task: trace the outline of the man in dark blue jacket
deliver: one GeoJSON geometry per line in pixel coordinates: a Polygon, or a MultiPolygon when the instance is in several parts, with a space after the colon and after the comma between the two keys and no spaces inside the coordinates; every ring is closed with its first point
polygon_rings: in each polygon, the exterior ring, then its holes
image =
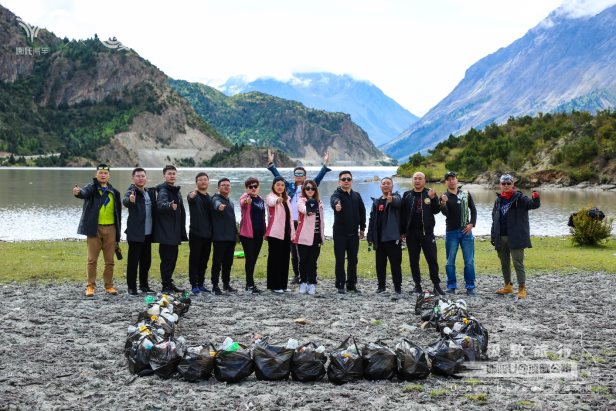
{"type": "MultiPolygon", "coordinates": [[[[301,194],[303,185],[307,178],[305,167],[299,166],[294,168],[294,181],[290,182],[284,179],[286,189],[291,205],[291,213],[295,228],[298,228],[299,213],[297,207],[297,202],[301,194]]],[[[292,242],[291,249],[291,258],[294,275],[293,283],[299,284],[299,259],[297,245],[292,242]]],[[[329,151],[326,152],[323,158],[323,163],[322,167],[314,180],[318,187],[326,173],[332,170],[328,166],[330,159],[329,151]]],[[[274,155],[271,149],[268,149],[268,162],[267,169],[272,173],[274,177],[281,177],[274,163],[274,155]]]]}
{"type": "Polygon", "coordinates": [[[198,295],[202,292],[211,292],[204,284],[208,261],[210,256],[212,239],[211,202],[211,198],[207,192],[209,185],[209,177],[205,172],[200,172],[195,176],[196,189],[189,193],[187,197],[190,213],[190,220],[189,243],[190,248],[189,261],[189,277],[193,295],[198,295]]]}
{"type": "Polygon", "coordinates": [[[231,184],[229,178],[223,178],[218,181],[218,192],[212,196],[212,238],[214,245],[212,267],[211,274],[213,287],[212,292],[216,295],[223,295],[219,287],[219,278],[222,270],[223,290],[230,293],[238,292],[230,285],[230,274],[233,262],[235,246],[237,239],[237,230],[234,206],[229,197],[231,189],[231,184]]]}
{"type": "Polygon", "coordinates": [[[175,285],[172,278],[177,262],[179,247],[182,241],[188,240],[186,232],[186,214],[182,196],[180,191],[180,187],[175,185],[177,172],[176,166],[170,165],[166,165],[163,170],[165,182],[156,186],[157,194],[157,208],[154,233],[155,242],[159,243],[160,268],[163,293],[182,292],[183,290],[175,285]]]}
{"type": "Polygon", "coordinates": [[[123,199],[124,206],[128,208],[129,215],[127,221],[126,236],[129,245],[127,263],[127,279],[128,295],[138,295],[137,288],[137,271],[139,268],[139,288],[142,292],[150,294],[155,293],[148,285],[149,270],[151,266],[151,249],[154,218],[156,207],[156,190],[152,188],[146,188],[147,180],[146,172],[143,168],[139,167],[133,170],[132,175],[133,183],[128,187],[123,199]]]}
{"type": "Polygon", "coordinates": [[[74,196],[84,200],[82,214],[78,229],[78,234],[87,235],[87,272],[88,282],[86,290],[86,297],[93,297],[96,285],[97,267],[97,260],[102,249],[105,265],[103,275],[106,294],[117,295],[117,290],[113,284],[114,254],[120,240],[121,212],[121,194],[109,184],[110,170],[108,164],[99,164],[96,169],[96,175],[92,182],[81,188],[76,184],[72,191],[74,196]]]}
{"type": "Polygon", "coordinates": [[[386,177],[381,180],[381,186],[382,196],[378,198],[373,198],[369,222],[367,238],[368,242],[374,247],[376,254],[376,269],[378,284],[377,293],[381,293],[386,291],[386,277],[387,259],[390,263],[395,292],[400,295],[401,291],[402,277],[401,271],[402,251],[400,241],[401,230],[400,225],[400,220],[401,198],[397,192],[393,193],[393,179],[386,177]]]}
{"type": "Polygon", "coordinates": [[[530,233],[528,211],[540,207],[540,198],[537,192],[533,191],[531,199],[519,191],[515,192],[513,177],[507,173],[500,177],[500,187],[501,191],[497,196],[492,213],[491,241],[498,253],[501,265],[505,286],[495,292],[499,294],[513,294],[513,285],[511,281],[511,259],[513,259],[513,264],[516,272],[518,284],[518,299],[526,298],[527,293],[525,285],[524,248],[531,248],[530,233]]]}
{"type": "Polygon", "coordinates": [[[366,209],[360,194],[352,189],[352,172],[344,170],[339,173],[339,186],[330,199],[330,204],[334,212],[333,238],[334,242],[336,287],[339,293],[351,292],[360,293],[357,287],[357,268],[359,244],[359,240],[364,238],[366,223],[366,209]],[[345,273],[345,254],[347,261],[347,273],[345,273]]]}
{"type": "Polygon", "coordinates": [[[402,200],[402,223],[403,235],[406,239],[408,249],[411,271],[415,286],[414,292],[422,293],[419,259],[422,250],[429,268],[430,278],[434,287],[433,291],[437,295],[446,295],[440,286],[439,271],[437,259],[437,251],[434,233],[435,220],[434,216],[440,212],[439,201],[435,191],[425,187],[425,175],[419,171],[413,174],[413,189],[404,193],[402,200]]]}

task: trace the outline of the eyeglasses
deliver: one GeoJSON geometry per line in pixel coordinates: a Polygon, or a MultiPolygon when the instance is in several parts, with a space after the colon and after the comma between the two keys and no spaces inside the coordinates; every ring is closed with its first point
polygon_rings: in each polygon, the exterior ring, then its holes
{"type": "Polygon", "coordinates": [[[307,187],[306,186],[305,191],[313,191],[317,190],[313,187],[309,187],[311,186],[307,187]]]}
{"type": "Polygon", "coordinates": [[[348,182],[352,181],[352,178],[350,177],[344,177],[339,179],[341,180],[339,181],[348,182]]]}
{"type": "Polygon", "coordinates": [[[512,182],[502,182],[499,184],[504,185],[512,185],[512,182]]]}
{"type": "Polygon", "coordinates": [[[297,177],[305,177],[305,173],[296,173],[298,172],[294,173],[294,176],[297,177]]]}
{"type": "Polygon", "coordinates": [[[251,184],[253,185],[249,185],[248,188],[251,189],[257,189],[259,186],[256,184],[251,184]]]}

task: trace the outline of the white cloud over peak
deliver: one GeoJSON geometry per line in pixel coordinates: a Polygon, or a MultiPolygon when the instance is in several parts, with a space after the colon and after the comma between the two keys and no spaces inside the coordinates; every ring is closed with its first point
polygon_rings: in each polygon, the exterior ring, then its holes
{"type": "Polygon", "coordinates": [[[564,0],[562,5],[554,12],[558,17],[571,18],[591,17],[596,15],[607,8],[616,4],[616,0],[564,0]]]}

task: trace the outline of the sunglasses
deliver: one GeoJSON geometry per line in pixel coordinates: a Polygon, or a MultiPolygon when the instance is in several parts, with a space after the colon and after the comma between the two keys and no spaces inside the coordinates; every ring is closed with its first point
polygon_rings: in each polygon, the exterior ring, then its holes
{"type": "Polygon", "coordinates": [[[341,180],[339,181],[348,182],[352,181],[352,178],[348,177],[344,177],[339,179],[341,180]]]}
{"type": "Polygon", "coordinates": [[[304,177],[305,175],[305,173],[294,173],[294,176],[297,177],[304,177]]]}
{"type": "Polygon", "coordinates": [[[313,187],[308,186],[310,187],[305,187],[305,191],[314,191],[317,189],[313,187]]]}
{"type": "Polygon", "coordinates": [[[503,182],[499,184],[503,185],[512,185],[512,183],[510,182],[503,182]]]}
{"type": "Polygon", "coordinates": [[[96,168],[98,169],[96,170],[104,170],[109,171],[109,167],[107,166],[100,166],[96,168]]]}
{"type": "Polygon", "coordinates": [[[248,188],[251,189],[257,189],[259,186],[256,184],[251,184],[253,185],[249,185],[248,188]]]}

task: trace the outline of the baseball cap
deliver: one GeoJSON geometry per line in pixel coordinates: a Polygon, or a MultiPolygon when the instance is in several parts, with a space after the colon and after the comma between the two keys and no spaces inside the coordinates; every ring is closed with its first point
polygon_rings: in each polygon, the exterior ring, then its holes
{"type": "Polygon", "coordinates": [[[444,178],[446,181],[448,177],[457,177],[457,173],[453,171],[449,171],[445,174],[444,178]]]}
{"type": "Polygon", "coordinates": [[[502,174],[500,178],[500,183],[508,182],[513,183],[513,177],[509,174],[502,174]]]}

